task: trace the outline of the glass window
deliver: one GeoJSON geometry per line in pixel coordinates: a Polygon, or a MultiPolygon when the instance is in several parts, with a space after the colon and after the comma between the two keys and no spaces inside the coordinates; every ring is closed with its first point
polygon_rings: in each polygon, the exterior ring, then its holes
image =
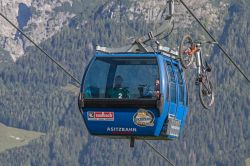
{"type": "Polygon", "coordinates": [[[175,65],[174,66],[177,76],[178,80],[179,94],[179,104],[184,105],[184,86],[181,72],[179,68],[175,65]]]}
{"type": "Polygon", "coordinates": [[[179,103],[182,105],[184,105],[184,86],[183,85],[179,85],[179,103]]]}
{"type": "Polygon", "coordinates": [[[167,62],[167,64],[168,74],[170,78],[169,77],[170,89],[170,102],[172,102],[176,103],[176,86],[175,82],[174,69],[172,69],[172,66],[170,62],[167,62]]]}
{"type": "Polygon", "coordinates": [[[183,82],[181,72],[179,68],[175,65],[174,64],[174,68],[176,72],[178,81],[178,84],[183,84],[183,82]]]}
{"type": "Polygon", "coordinates": [[[175,79],[174,72],[173,70],[170,62],[167,62],[168,73],[170,78],[169,80],[171,80],[169,81],[175,83],[175,79]]]}
{"type": "Polygon", "coordinates": [[[87,74],[85,78],[87,81],[84,82],[84,88],[85,97],[88,98],[104,98],[105,96],[105,92],[107,77],[108,76],[107,74],[109,70],[110,66],[110,64],[104,61],[96,60],[89,68],[91,69],[87,71],[87,74]]]}
{"type": "Polygon", "coordinates": [[[97,58],[93,63],[88,70],[85,80],[84,85],[84,90],[86,98],[121,98],[119,99],[128,98],[132,99],[135,98],[154,98],[156,89],[155,83],[158,78],[159,80],[159,72],[156,58],[127,58],[114,57],[112,58],[108,57],[103,58],[97,58]]]}

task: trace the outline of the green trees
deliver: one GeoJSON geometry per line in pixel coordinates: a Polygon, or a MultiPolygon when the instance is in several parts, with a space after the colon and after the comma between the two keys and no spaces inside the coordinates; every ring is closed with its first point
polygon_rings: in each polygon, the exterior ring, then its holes
{"type": "MultiPolygon", "coordinates": [[[[57,67],[46,58],[34,47],[29,47],[25,56],[13,64],[4,51],[0,58],[4,58],[9,63],[0,63],[0,122],[10,126],[43,132],[47,134],[24,147],[10,150],[0,154],[1,165],[99,165],[165,165],[164,161],[140,141],[136,142],[134,149],[130,149],[127,140],[111,140],[89,136],[77,107],[77,96],[66,91],[62,88],[69,84],[77,84],[70,79],[57,67]]],[[[216,104],[214,109],[210,111],[204,110],[199,103],[198,96],[192,75],[192,71],[188,73],[190,101],[190,110],[184,131],[179,140],[171,142],[157,141],[153,142],[161,152],[167,156],[178,165],[243,165],[245,160],[249,155],[249,138],[250,118],[249,109],[250,95],[249,84],[245,81],[223,55],[216,48],[208,61],[212,65],[213,81],[216,88],[216,104]]],[[[147,33],[151,27],[144,22],[137,20],[131,21],[125,19],[120,23],[114,20],[98,17],[94,19],[92,10],[96,11],[100,2],[91,1],[91,7],[79,19],[75,26],[71,27],[65,26],[61,32],[41,44],[42,47],[80,80],[84,70],[94,53],[96,44],[104,46],[121,46],[127,43],[130,36],[140,36],[147,33]]],[[[223,45],[232,57],[250,77],[250,71],[248,66],[250,66],[248,46],[249,42],[250,24],[248,7],[245,2],[234,2],[229,9],[224,29],[219,32],[212,32],[219,38],[223,45]],[[241,10],[233,11],[234,5],[239,6],[241,10]]],[[[172,38],[165,41],[172,46],[177,45],[184,32],[189,30],[179,27],[177,32],[172,34],[172,38]]],[[[81,1],[77,1],[73,12],[77,12],[83,7],[88,8],[81,1]]],[[[196,28],[192,33],[197,35],[196,28]]]]}

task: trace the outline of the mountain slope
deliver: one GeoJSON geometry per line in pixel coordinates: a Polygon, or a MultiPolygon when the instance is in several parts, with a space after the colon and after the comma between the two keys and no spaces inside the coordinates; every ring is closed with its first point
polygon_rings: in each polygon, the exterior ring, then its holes
{"type": "MultiPolygon", "coordinates": [[[[0,154],[0,160],[3,165],[117,165],[166,165],[163,160],[140,141],[136,142],[134,149],[130,149],[127,140],[111,140],[90,136],[85,127],[80,114],[77,109],[77,96],[63,89],[68,83],[76,84],[64,75],[60,70],[33,47],[29,47],[25,56],[3,68],[0,72],[0,103],[1,107],[0,116],[0,122],[12,126],[36,131],[47,132],[46,136],[34,141],[27,146],[21,148],[10,150],[0,154]]],[[[170,142],[157,141],[151,142],[177,165],[203,165],[207,166],[216,165],[245,165],[245,159],[250,156],[249,134],[250,123],[249,104],[250,100],[248,84],[218,50],[214,48],[214,52],[208,60],[213,65],[213,82],[216,88],[216,105],[214,110],[208,111],[203,109],[200,105],[194,83],[194,78],[190,76],[193,72],[189,72],[190,110],[184,132],[178,140],[170,142]]],[[[92,16],[88,17],[83,14],[76,18],[76,22],[70,26],[64,26],[60,31],[40,45],[80,79],[87,64],[94,53],[93,47],[97,44],[109,46],[115,45],[119,46],[129,41],[123,39],[128,36],[139,36],[147,33],[153,24],[148,24],[143,20],[129,20],[127,15],[124,15],[124,19],[120,24],[118,19],[99,16],[110,10],[101,10],[103,6],[99,4],[92,9],[96,9],[92,16]]],[[[249,11],[245,1],[235,1],[230,4],[223,18],[223,26],[217,30],[210,29],[246,73],[250,76],[250,70],[246,67],[250,66],[248,45],[249,39],[249,11]]],[[[189,31],[194,35],[198,36],[198,28],[193,29],[178,27],[167,41],[176,46],[183,33],[189,31]]],[[[114,8],[119,9],[115,4],[114,8]]]]}

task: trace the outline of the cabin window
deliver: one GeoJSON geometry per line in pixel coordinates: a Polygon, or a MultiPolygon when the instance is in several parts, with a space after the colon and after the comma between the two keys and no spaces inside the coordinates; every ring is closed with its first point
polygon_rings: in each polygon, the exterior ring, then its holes
{"type": "Polygon", "coordinates": [[[175,80],[174,69],[173,71],[172,66],[170,62],[167,62],[167,67],[169,79],[168,77],[169,81],[170,91],[170,102],[172,102],[176,103],[176,85],[175,80]]]}
{"type": "Polygon", "coordinates": [[[110,65],[111,64],[104,61],[98,60],[97,60],[90,66],[91,70],[88,70],[86,77],[86,80],[84,84],[84,94],[86,98],[104,98],[105,96],[105,92],[107,76],[108,76],[107,74],[109,71],[110,65]]]}
{"type": "Polygon", "coordinates": [[[184,105],[184,85],[182,77],[181,70],[177,68],[179,67],[176,66],[174,67],[177,75],[178,80],[179,94],[179,104],[184,105]]]}
{"type": "Polygon", "coordinates": [[[144,57],[140,58],[136,58],[108,57],[98,57],[93,63],[88,70],[85,78],[84,85],[84,92],[86,98],[108,98],[131,99],[156,98],[154,94],[155,88],[155,82],[159,77],[159,71],[158,66],[157,59],[153,57],[147,58],[144,57]]]}

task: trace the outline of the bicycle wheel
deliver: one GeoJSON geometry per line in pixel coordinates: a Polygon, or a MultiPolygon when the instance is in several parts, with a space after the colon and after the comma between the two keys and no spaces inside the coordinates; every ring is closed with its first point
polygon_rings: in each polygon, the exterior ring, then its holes
{"type": "Polygon", "coordinates": [[[193,43],[192,40],[193,39],[189,36],[191,35],[185,35],[183,38],[179,47],[179,53],[180,59],[182,66],[186,69],[191,65],[193,61],[193,57],[194,57],[193,55],[189,55],[187,52],[189,48],[190,49],[193,43]]]}
{"type": "Polygon", "coordinates": [[[209,109],[213,106],[214,102],[214,92],[211,81],[206,79],[207,80],[203,80],[205,81],[200,82],[199,87],[199,94],[201,102],[201,104],[202,104],[204,108],[209,109]]]}

